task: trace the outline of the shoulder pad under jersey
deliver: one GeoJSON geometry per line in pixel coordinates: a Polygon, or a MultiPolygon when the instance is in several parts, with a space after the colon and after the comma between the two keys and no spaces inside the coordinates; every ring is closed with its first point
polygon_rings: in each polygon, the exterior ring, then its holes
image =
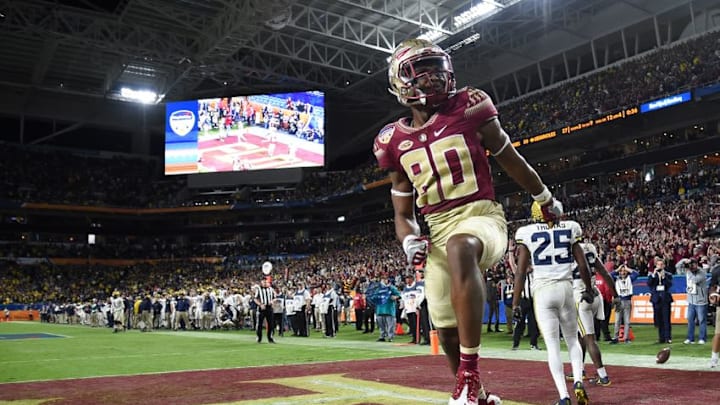
{"type": "Polygon", "coordinates": [[[582,247],[588,262],[588,264],[592,266],[595,262],[597,258],[597,251],[595,246],[591,243],[582,243],[581,245],[582,247]]]}
{"type": "Polygon", "coordinates": [[[526,225],[522,227],[518,228],[515,234],[515,239],[516,243],[526,245],[527,247],[527,242],[530,238],[531,234],[535,232],[536,228],[534,224],[529,224],[531,225],[526,225]]]}
{"type": "Polygon", "coordinates": [[[481,90],[470,87],[465,87],[458,92],[458,95],[464,94],[466,99],[464,109],[464,115],[468,118],[481,124],[497,117],[498,113],[493,101],[487,93],[481,90]]]}
{"type": "Polygon", "coordinates": [[[571,231],[571,243],[576,243],[582,240],[582,230],[581,226],[576,222],[571,220],[567,220],[565,221],[561,221],[566,224],[566,228],[569,228],[571,231]]]}

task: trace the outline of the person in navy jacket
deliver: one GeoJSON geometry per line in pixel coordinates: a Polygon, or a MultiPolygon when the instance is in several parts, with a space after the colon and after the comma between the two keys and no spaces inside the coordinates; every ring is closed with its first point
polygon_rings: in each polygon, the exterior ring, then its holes
{"type": "Polygon", "coordinates": [[[655,257],[655,271],[649,274],[647,283],[651,293],[650,300],[653,306],[654,314],[654,324],[658,331],[658,343],[672,343],[671,328],[671,304],[673,301],[671,290],[673,279],[672,274],[665,271],[665,263],[661,258],[655,257]]]}

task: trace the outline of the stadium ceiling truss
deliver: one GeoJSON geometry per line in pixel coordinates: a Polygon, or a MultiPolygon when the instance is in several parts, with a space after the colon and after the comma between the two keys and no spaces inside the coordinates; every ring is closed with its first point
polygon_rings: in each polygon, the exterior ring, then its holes
{"type": "Polygon", "coordinates": [[[386,60],[398,43],[407,38],[433,32],[441,45],[452,53],[460,81],[490,90],[502,102],[587,72],[671,41],[681,28],[703,12],[718,7],[719,0],[297,0],[0,0],[0,86],[89,97],[115,98],[121,86],[150,89],[170,100],[206,96],[309,89],[320,89],[370,103],[393,103],[386,90],[386,60]],[[487,2],[492,11],[480,19],[459,25],[455,22],[471,8],[487,2]]]}

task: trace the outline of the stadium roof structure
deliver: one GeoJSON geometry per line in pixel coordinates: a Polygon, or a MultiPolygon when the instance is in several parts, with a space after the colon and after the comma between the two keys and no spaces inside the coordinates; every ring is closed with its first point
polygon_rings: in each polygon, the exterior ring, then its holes
{"type": "MultiPolygon", "coordinates": [[[[720,5],[716,0],[280,0],[0,0],[0,113],[11,116],[34,117],[97,125],[137,131],[137,119],[109,119],[101,114],[86,114],[96,109],[115,110],[111,117],[137,117],[137,111],[115,104],[122,87],[155,91],[164,101],[213,96],[318,89],[376,112],[379,123],[401,111],[386,89],[387,58],[398,43],[410,37],[433,35],[452,54],[460,82],[489,90],[500,103],[604,67],[677,40],[688,29],[704,31],[702,16],[720,5]]],[[[333,154],[339,156],[367,147],[373,128],[367,128],[367,116],[360,117],[356,133],[349,133],[333,154]]],[[[59,135],[53,132],[42,140],[59,135]]],[[[160,123],[150,121],[161,131],[160,123]]]]}

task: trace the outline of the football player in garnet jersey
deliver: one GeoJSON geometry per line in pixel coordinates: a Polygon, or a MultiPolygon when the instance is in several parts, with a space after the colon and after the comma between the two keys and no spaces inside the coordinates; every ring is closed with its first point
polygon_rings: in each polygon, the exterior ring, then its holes
{"type": "Polygon", "coordinates": [[[426,260],[426,295],[432,322],[438,329],[441,344],[458,381],[448,404],[497,404],[501,399],[486,393],[479,380],[478,362],[485,297],[485,289],[482,270],[489,268],[501,259],[507,247],[507,228],[502,206],[496,203],[486,149],[510,176],[539,202],[546,221],[554,223],[562,213],[562,205],[556,200],[535,171],[515,149],[497,119],[498,114],[489,96],[483,91],[471,88],[456,90],[454,73],[449,55],[438,46],[422,39],[410,39],[401,43],[392,54],[389,69],[389,91],[404,105],[410,108],[412,115],[384,127],[375,139],[374,151],[380,167],[389,171],[392,183],[391,196],[394,208],[396,234],[402,244],[409,263],[418,266],[426,260]],[[429,225],[431,243],[420,234],[413,203],[417,206],[429,225]]]}

